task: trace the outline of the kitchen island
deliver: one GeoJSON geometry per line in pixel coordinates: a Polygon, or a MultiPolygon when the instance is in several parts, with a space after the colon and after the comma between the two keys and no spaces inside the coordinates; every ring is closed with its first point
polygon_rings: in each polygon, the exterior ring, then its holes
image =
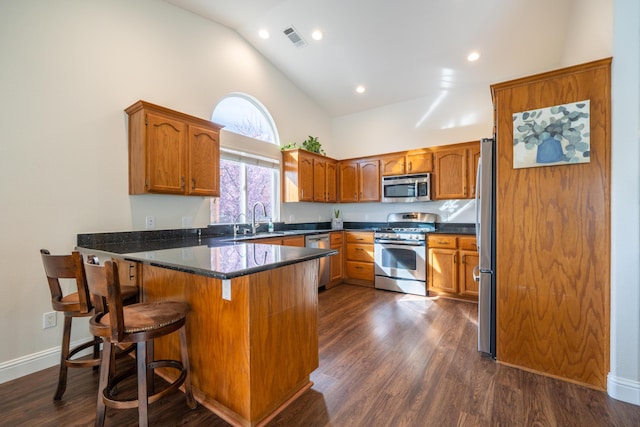
{"type": "MultiPolygon", "coordinates": [[[[249,243],[233,243],[208,239],[206,244],[181,245],[177,247],[124,253],[102,247],[78,247],[84,253],[97,253],[100,258],[109,257],[136,263],[142,301],[179,300],[188,302],[192,308],[186,324],[194,395],[199,402],[233,425],[242,426],[264,425],[287,405],[311,386],[310,373],[318,367],[318,340],[317,291],[319,258],[331,255],[336,251],[249,243]]],[[[179,357],[178,337],[169,336],[155,341],[155,358],[179,357]]],[[[160,375],[169,377],[173,373],[160,371],[160,375]]]]}

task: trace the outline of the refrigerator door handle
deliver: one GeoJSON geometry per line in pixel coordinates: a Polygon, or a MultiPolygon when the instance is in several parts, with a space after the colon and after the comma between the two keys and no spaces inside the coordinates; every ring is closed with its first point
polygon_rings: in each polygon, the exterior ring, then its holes
{"type": "Polygon", "coordinates": [[[477,250],[480,251],[481,240],[480,239],[480,206],[481,184],[481,177],[482,159],[479,159],[476,173],[476,177],[475,206],[475,222],[476,242],[477,250]]]}

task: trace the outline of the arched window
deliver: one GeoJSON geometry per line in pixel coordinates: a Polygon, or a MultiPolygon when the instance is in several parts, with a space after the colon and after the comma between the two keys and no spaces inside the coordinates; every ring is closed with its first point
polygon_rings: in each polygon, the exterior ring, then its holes
{"type": "Polygon", "coordinates": [[[255,139],[279,145],[279,140],[277,130],[274,122],[271,116],[265,107],[255,98],[243,93],[232,93],[223,98],[217,105],[214,110],[212,117],[212,121],[225,125],[226,130],[255,139]]]}
{"type": "Polygon", "coordinates": [[[281,156],[277,129],[271,116],[263,105],[256,99],[246,94],[233,93],[224,97],[216,106],[212,115],[212,121],[224,126],[220,136],[221,153],[220,168],[220,198],[211,200],[211,223],[250,223],[252,219],[252,208],[258,201],[266,207],[266,217],[261,208],[256,209],[257,220],[265,223],[269,217],[274,221],[278,221],[280,204],[279,183],[280,162],[281,156]]]}

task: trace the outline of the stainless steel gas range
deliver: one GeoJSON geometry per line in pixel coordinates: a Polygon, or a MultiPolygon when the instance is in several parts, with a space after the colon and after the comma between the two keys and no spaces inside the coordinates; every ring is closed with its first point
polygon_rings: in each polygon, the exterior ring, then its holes
{"type": "Polygon", "coordinates": [[[374,288],[425,296],[427,295],[426,276],[426,233],[435,230],[435,224],[437,220],[437,215],[423,212],[390,213],[387,219],[388,227],[378,230],[374,234],[375,284],[374,288]]]}

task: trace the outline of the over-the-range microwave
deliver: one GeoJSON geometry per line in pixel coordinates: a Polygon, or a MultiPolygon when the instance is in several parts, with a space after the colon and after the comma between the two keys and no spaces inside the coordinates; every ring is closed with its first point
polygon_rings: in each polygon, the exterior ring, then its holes
{"type": "Polygon", "coordinates": [[[399,175],[393,176],[382,176],[382,202],[417,202],[430,201],[430,173],[424,173],[422,174],[399,175]]]}

